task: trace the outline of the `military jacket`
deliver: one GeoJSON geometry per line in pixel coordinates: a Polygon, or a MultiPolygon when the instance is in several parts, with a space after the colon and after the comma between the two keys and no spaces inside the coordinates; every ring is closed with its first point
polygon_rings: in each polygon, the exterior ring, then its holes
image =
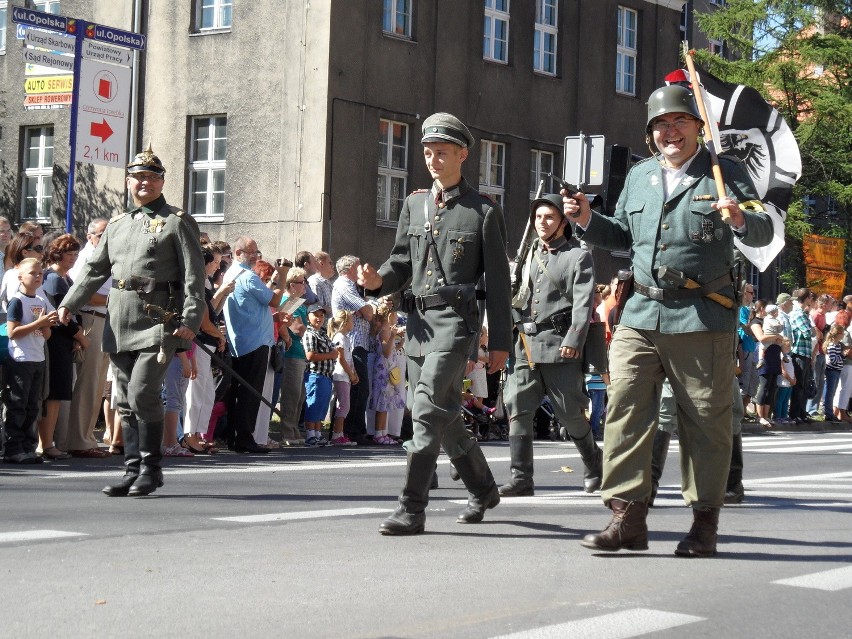
{"type": "Polygon", "coordinates": [[[63,305],[73,312],[85,305],[106,279],[112,275],[113,286],[108,299],[108,317],[103,336],[103,352],[120,352],[138,350],[163,344],[168,348],[188,349],[189,342],[171,336],[174,326],[167,328],[149,317],[143,308],[146,302],[180,313],[186,326],[197,332],[206,308],[204,297],[205,268],[199,240],[199,229],[193,217],[166,203],[162,196],[145,206],[136,207],[111,219],[96,249],[63,301],[63,305]],[[129,280],[132,275],[152,278],[161,285],[144,300],[135,291],[114,288],[117,283],[129,280]],[[171,290],[158,290],[167,287],[164,283],[173,283],[171,290]]]}
{"type": "MultiPolygon", "coordinates": [[[[703,285],[732,271],[734,264],[733,230],[710,205],[717,199],[715,183],[712,177],[709,152],[702,146],[674,191],[665,198],[663,169],[655,158],[649,158],[631,168],[612,218],[594,212],[585,232],[578,227],[578,235],[586,242],[608,250],[630,250],[636,283],[651,287],[676,290],[678,285],[657,278],[657,269],[662,266],[674,268],[703,285]],[[711,201],[695,200],[695,196],[712,195],[711,201]]],[[[620,323],[637,329],[656,330],[665,333],[734,330],[737,324],[737,304],[728,309],[706,297],[656,300],[634,292],[627,302],[620,323]]],[[[727,193],[740,202],[760,199],[750,178],[741,164],[720,157],[727,193]]],[[[744,244],[757,247],[768,245],[773,236],[771,220],[765,212],[744,212],[745,228],[740,238],[744,244]]],[[[732,284],[716,291],[734,300],[732,284]]]]}
{"type": "MultiPolygon", "coordinates": [[[[378,294],[384,295],[400,291],[410,287],[415,296],[432,295],[441,285],[476,284],[485,275],[486,296],[485,303],[489,327],[489,349],[509,352],[511,348],[511,300],[505,226],[501,207],[463,181],[455,187],[439,192],[437,188],[414,192],[406,198],[401,211],[395,243],[389,259],[378,269],[384,283],[378,294]],[[427,237],[428,232],[434,240],[438,254],[427,237]],[[438,259],[446,276],[443,283],[438,259]]],[[[436,351],[471,351],[474,336],[461,316],[451,306],[424,310],[414,309],[408,316],[406,351],[409,355],[420,356],[436,351]]]]}
{"type": "MultiPolygon", "coordinates": [[[[521,319],[535,322],[539,327],[537,333],[525,336],[533,363],[563,363],[567,361],[559,355],[561,346],[582,350],[584,345],[592,312],[595,284],[592,255],[578,246],[573,246],[564,236],[551,245],[549,250],[543,248],[540,240],[536,240],[530,249],[528,284],[531,296],[520,313],[521,319]],[[552,317],[564,313],[564,322],[568,331],[562,334],[552,323],[552,317]],[[536,255],[546,267],[550,277],[544,271],[536,255]]],[[[516,335],[514,353],[517,359],[529,360],[520,339],[516,335]]]]}

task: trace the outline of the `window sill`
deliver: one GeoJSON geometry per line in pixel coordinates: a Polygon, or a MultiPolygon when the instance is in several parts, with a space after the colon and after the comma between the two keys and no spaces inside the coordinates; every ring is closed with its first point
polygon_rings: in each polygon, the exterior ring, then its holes
{"type": "Polygon", "coordinates": [[[508,61],[501,60],[483,56],[483,61],[490,63],[498,64],[499,65],[508,67],[509,65],[508,61]]]}
{"type": "Polygon", "coordinates": [[[540,70],[533,69],[534,75],[540,77],[554,79],[558,79],[557,73],[552,73],[540,70]]]}
{"type": "Polygon", "coordinates": [[[206,36],[210,35],[227,34],[231,32],[231,27],[225,27],[227,28],[222,28],[206,29],[190,32],[190,37],[206,36]]]}
{"type": "Polygon", "coordinates": [[[410,36],[407,36],[385,31],[381,31],[383,36],[393,40],[414,44],[418,43],[410,36]]]}
{"type": "Polygon", "coordinates": [[[224,215],[193,215],[191,214],[194,220],[199,223],[220,223],[224,222],[224,215]]]}

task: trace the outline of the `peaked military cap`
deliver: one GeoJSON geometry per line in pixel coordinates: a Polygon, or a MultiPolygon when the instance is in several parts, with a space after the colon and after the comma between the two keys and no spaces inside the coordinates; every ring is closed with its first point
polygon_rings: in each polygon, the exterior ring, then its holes
{"type": "Polygon", "coordinates": [[[448,142],[456,144],[464,148],[472,146],[474,142],[474,138],[466,126],[456,117],[448,113],[441,112],[433,114],[425,119],[422,126],[422,130],[423,136],[421,142],[425,144],[431,142],[448,142]]]}
{"type": "Polygon", "coordinates": [[[165,169],[159,157],[155,155],[152,149],[150,141],[148,147],[143,151],[135,156],[127,166],[127,173],[150,172],[164,177],[165,169]]]}

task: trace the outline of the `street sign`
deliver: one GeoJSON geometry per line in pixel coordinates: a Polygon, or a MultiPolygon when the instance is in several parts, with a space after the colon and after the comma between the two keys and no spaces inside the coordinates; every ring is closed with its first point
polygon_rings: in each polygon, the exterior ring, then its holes
{"type": "Polygon", "coordinates": [[[24,38],[25,44],[32,47],[36,47],[57,53],[63,53],[74,54],[76,46],[75,37],[53,32],[42,31],[31,29],[27,29],[24,38]]]}
{"type": "Polygon", "coordinates": [[[28,63],[45,66],[64,71],[73,72],[74,64],[74,60],[73,56],[59,55],[45,51],[27,48],[23,50],[23,60],[28,63]]]}
{"type": "Polygon", "coordinates": [[[46,13],[20,7],[12,7],[12,19],[14,23],[55,31],[73,33],[76,31],[76,21],[65,16],[46,13]]]}
{"type": "Polygon", "coordinates": [[[28,108],[59,108],[72,104],[72,94],[73,93],[33,94],[25,96],[24,106],[28,108]]]}
{"type": "Polygon", "coordinates": [[[92,39],[111,44],[140,50],[145,48],[146,37],[143,35],[97,24],[87,23],[85,29],[84,36],[89,39],[92,39]]]}
{"type": "Polygon", "coordinates": [[[127,162],[126,153],[129,102],[131,91],[131,71],[128,67],[120,66],[85,58],[81,60],[75,143],[79,153],[78,160],[89,163],[123,168],[127,162]]]}
{"type": "Polygon", "coordinates": [[[30,77],[26,78],[24,87],[26,94],[39,94],[50,93],[69,92],[73,90],[73,75],[55,75],[57,76],[35,77],[30,77]]]}
{"type": "Polygon", "coordinates": [[[16,39],[21,40],[25,40],[25,35],[29,28],[23,24],[16,24],[16,39]]]}
{"type": "Polygon", "coordinates": [[[133,54],[125,48],[112,46],[91,40],[84,40],[82,54],[83,58],[113,64],[129,67],[132,65],[133,54]]]}

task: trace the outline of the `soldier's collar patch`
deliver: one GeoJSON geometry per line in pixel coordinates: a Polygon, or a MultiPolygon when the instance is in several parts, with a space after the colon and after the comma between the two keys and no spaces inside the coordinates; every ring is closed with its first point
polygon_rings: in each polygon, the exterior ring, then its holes
{"type": "Polygon", "coordinates": [[[650,177],[650,184],[653,186],[657,186],[660,182],[659,178],[656,174],[652,174],[650,177]]]}
{"type": "Polygon", "coordinates": [[[683,178],[682,183],[685,187],[691,185],[695,178],[692,176],[687,175],[683,178]]]}

